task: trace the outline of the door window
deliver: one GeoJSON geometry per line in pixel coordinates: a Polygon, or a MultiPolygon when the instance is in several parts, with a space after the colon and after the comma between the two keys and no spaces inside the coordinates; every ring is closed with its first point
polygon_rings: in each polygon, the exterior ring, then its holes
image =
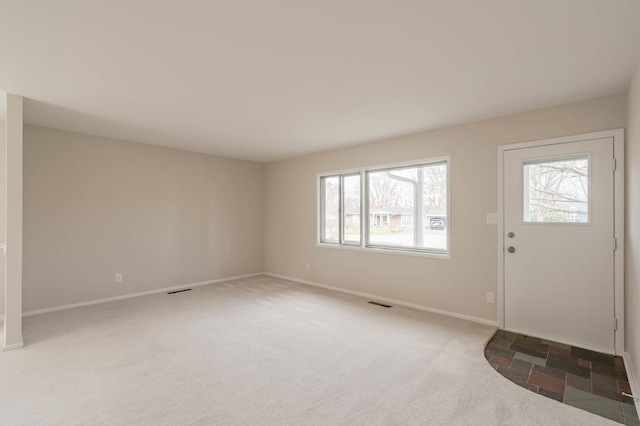
{"type": "Polygon", "coordinates": [[[589,159],[588,155],[578,157],[550,159],[523,162],[524,202],[524,222],[535,223],[589,223],[589,159]]]}

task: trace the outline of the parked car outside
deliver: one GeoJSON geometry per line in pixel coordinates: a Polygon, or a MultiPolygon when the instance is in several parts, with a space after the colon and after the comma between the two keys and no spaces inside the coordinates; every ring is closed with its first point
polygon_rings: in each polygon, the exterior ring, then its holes
{"type": "Polygon", "coordinates": [[[430,229],[433,230],[444,230],[445,228],[444,220],[441,218],[431,218],[430,221],[430,229]]]}

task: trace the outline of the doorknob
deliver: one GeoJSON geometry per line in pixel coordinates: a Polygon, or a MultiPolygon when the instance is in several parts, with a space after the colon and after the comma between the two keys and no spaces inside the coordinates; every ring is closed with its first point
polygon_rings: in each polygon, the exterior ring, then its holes
{"type": "Polygon", "coordinates": [[[515,248],[513,246],[509,246],[507,249],[507,250],[509,253],[513,253],[515,252],[515,248]]]}

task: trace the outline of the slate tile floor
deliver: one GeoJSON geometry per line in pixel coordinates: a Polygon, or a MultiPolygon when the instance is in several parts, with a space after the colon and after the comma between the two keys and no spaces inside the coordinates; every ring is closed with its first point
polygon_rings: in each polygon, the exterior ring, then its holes
{"type": "Polygon", "coordinates": [[[513,382],[531,391],[539,394],[627,425],[640,426],[640,422],[632,398],[622,395],[622,392],[631,393],[623,361],[620,357],[604,354],[541,339],[498,330],[485,349],[485,357],[494,368],[502,375],[513,382]]]}

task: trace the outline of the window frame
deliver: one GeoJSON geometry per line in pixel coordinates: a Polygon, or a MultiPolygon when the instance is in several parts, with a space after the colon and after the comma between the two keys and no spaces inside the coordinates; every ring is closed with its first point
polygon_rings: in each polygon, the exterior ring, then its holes
{"type": "Polygon", "coordinates": [[[316,231],[316,246],[320,247],[362,251],[378,253],[394,254],[434,258],[451,260],[451,178],[451,156],[442,156],[416,160],[346,169],[327,172],[316,173],[316,191],[317,195],[316,212],[317,216],[316,231]],[[447,242],[445,251],[431,248],[404,247],[377,245],[371,246],[369,240],[370,219],[368,214],[369,208],[369,195],[368,172],[372,172],[402,168],[422,167],[443,163],[446,167],[446,213],[447,221],[446,232],[447,242]],[[360,174],[360,218],[359,222],[360,234],[360,243],[344,242],[343,185],[343,176],[360,174]],[[340,182],[339,197],[340,212],[338,225],[340,236],[338,242],[322,241],[324,210],[325,209],[322,184],[323,178],[338,177],[340,182]]]}

